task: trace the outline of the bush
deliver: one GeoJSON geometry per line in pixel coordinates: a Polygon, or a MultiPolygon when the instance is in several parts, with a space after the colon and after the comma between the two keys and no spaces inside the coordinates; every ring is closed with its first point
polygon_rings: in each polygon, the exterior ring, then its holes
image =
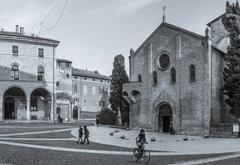
{"type": "Polygon", "coordinates": [[[98,116],[99,116],[99,120],[100,124],[105,125],[114,125],[116,120],[116,117],[114,111],[109,108],[103,108],[105,109],[101,110],[98,116]]]}

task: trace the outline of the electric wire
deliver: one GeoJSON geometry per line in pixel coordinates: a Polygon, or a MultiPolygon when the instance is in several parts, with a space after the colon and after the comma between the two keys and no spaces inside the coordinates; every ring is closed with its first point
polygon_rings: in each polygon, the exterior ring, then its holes
{"type": "Polygon", "coordinates": [[[33,25],[32,30],[33,32],[35,28],[39,28],[42,22],[46,20],[46,19],[52,12],[55,7],[56,9],[57,4],[58,6],[59,0],[55,0],[50,6],[47,12],[47,14],[42,15],[40,19],[39,20],[41,21],[35,21],[37,22],[33,25]]]}
{"type": "Polygon", "coordinates": [[[64,4],[64,6],[61,12],[59,17],[58,18],[55,24],[50,27],[47,27],[44,23],[44,21],[42,21],[40,25],[44,27],[45,30],[49,31],[55,28],[60,22],[65,12],[66,8],[68,4],[68,1],[70,0],[66,0],[64,4]]]}

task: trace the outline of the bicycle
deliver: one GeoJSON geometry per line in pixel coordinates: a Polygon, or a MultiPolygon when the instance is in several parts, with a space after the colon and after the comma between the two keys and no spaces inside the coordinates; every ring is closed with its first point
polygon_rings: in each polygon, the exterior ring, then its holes
{"type": "Polygon", "coordinates": [[[150,160],[150,152],[146,150],[145,149],[145,144],[147,144],[147,142],[136,142],[137,148],[134,148],[133,151],[133,157],[134,161],[138,162],[137,161],[139,160],[144,163],[148,164],[150,160]],[[141,151],[142,149],[142,153],[141,151]]]}

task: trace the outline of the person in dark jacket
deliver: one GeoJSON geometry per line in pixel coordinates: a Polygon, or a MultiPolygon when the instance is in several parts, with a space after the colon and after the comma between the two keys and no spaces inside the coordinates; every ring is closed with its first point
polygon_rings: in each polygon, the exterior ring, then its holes
{"type": "Polygon", "coordinates": [[[83,142],[83,138],[82,140],[83,134],[83,129],[80,125],[79,127],[78,134],[78,139],[77,143],[81,143],[82,145],[83,142]]]}
{"type": "Polygon", "coordinates": [[[144,148],[145,144],[148,144],[146,139],[145,132],[142,128],[141,130],[137,138],[136,137],[136,142],[138,149],[138,151],[140,154],[138,159],[141,157],[145,148],[145,146],[144,148]]]}
{"type": "Polygon", "coordinates": [[[89,132],[86,125],[85,127],[84,125],[84,137],[83,144],[84,144],[86,140],[88,145],[89,143],[89,138],[88,140],[89,136],[89,132]]]}

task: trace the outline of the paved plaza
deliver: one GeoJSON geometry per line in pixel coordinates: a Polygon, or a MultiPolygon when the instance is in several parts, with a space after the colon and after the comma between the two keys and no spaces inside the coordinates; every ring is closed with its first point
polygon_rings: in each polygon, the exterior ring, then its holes
{"type": "MultiPolygon", "coordinates": [[[[74,165],[81,164],[91,165],[98,164],[120,165],[125,164],[142,164],[133,161],[132,156],[132,150],[135,146],[135,138],[139,131],[120,129],[122,128],[113,128],[109,126],[95,126],[92,121],[83,121],[79,123],[63,124],[35,124],[31,125],[27,124],[9,124],[0,125],[0,164],[31,165],[38,165],[49,164],[53,165],[66,164],[74,165]],[[86,145],[76,144],[76,136],[79,125],[88,125],[90,133],[90,144],[86,145]],[[110,136],[110,132],[114,132],[114,136],[110,136]],[[119,138],[124,135],[125,139],[119,138]]],[[[196,164],[220,164],[222,162],[230,164],[234,164],[239,160],[240,154],[239,139],[225,139],[209,138],[205,139],[201,137],[193,136],[188,136],[188,141],[182,141],[185,136],[179,135],[174,135],[162,134],[150,132],[146,132],[149,143],[146,148],[151,151],[151,159],[149,163],[153,165],[158,164],[165,165],[169,164],[173,165],[196,164]],[[150,142],[151,137],[156,137],[156,142],[150,142]]]]}
{"type": "MultiPolygon", "coordinates": [[[[145,147],[149,150],[156,151],[161,151],[161,153],[151,153],[158,155],[175,155],[204,154],[210,154],[225,153],[240,152],[240,138],[206,138],[198,136],[173,135],[165,134],[164,133],[146,132],[146,136],[149,144],[145,147]],[[155,142],[151,142],[151,138],[155,138],[156,140],[155,142]],[[182,139],[186,138],[189,140],[185,141],[182,139]]],[[[139,132],[140,131],[114,128],[103,126],[95,127],[97,126],[90,126],[89,129],[91,134],[95,135],[90,137],[90,140],[99,143],[109,145],[119,146],[124,147],[131,148],[135,147],[135,140],[139,132]],[[109,136],[112,131],[114,134],[113,136],[109,136]],[[125,139],[121,139],[121,136],[125,136],[125,139]]],[[[77,137],[77,129],[73,129],[72,134],[77,137]]]]}

